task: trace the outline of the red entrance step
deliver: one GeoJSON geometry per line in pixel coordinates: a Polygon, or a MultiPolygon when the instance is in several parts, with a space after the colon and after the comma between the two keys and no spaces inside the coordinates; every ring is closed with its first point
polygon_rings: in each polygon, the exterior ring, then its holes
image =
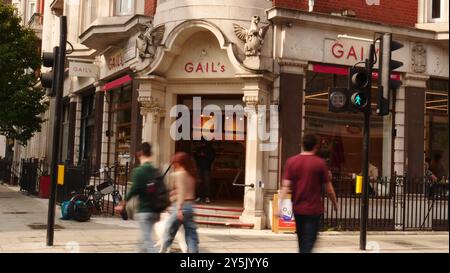
{"type": "Polygon", "coordinates": [[[217,226],[239,228],[245,228],[252,229],[254,226],[254,224],[247,223],[233,222],[228,222],[210,221],[203,221],[198,220],[194,221],[199,225],[206,226],[217,226]]]}
{"type": "Polygon", "coordinates": [[[198,225],[210,227],[247,228],[253,229],[254,225],[250,223],[243,223],[239,220],[244,208],[239,207],[234,207],[211,205],[200,205],[196,204],[198,205],[194,205],[195,211],[194,215],[195,217],[195,221],[198,225]]]}

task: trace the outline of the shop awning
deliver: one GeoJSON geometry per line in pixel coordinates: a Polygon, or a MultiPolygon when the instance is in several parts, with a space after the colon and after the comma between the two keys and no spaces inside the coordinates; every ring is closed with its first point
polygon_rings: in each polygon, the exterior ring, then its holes
{"type": "Polygon", "coordinates": [[[132,77],[128,75],[126,75],[124,76],[107,83],[103,86],[103,91],[105,92],[111,89],[118,87],[131,81],[132,81],[132,77]]]}
{"type": "MultiPolygon", "coordinates": [[[[321,64],[313,64],[313,72],[320,73],[334,74],[341,75],[348,75],[348,68],[346,67],[329,65],[321,64]]],[[[391,73],[391,78],[396,80],[400,80],[400,74],[398,73],[391,73]]],[[[373,70],[372,77],[374,79],[378,79],[378,72],[374,71],[373,70]]]]}

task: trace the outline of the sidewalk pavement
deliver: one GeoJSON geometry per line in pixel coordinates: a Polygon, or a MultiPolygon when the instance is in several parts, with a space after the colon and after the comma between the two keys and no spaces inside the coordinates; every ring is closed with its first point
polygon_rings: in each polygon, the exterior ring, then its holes
{"type": "MultiPolygon", "coordinates": [[[[51,247],[46,246],[46,228],[48,200],[32,197],[18,191],[17,187],[0,185],[0,253],[21,252],[63,252],[67,253],[76,252],[115,252],[132,253],[137,252],[140,234],[137,222],[133,221],[124,221],[119,218],[97,216],[92,218],[90,222],[81,223],[73,221],[65,221],[58,219],[60,215],[58,206],[56,216],[55,244],[51,247]]],[[[294,253],[298,252],[295,234],[276,234],[268,230],[255,230],[215,228],[199,228],[200,242],[200,252],[207,253],[294,253]]],[[[368,253],[378,252],[449,253],[449,232],[369,232],[367,248],[368,253]]],[[[315,250],[319,253],[359,253],[359,232],[322,232],[319,237],[315,250]]],[[[174,251],[178,253],[177,244],[173,244],[174,251]]]]}

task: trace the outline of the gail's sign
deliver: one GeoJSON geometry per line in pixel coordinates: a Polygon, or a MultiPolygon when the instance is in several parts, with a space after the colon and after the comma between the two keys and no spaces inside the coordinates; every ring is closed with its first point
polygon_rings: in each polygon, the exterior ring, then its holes
{"type": "Polygon", "coordinates": [[[226,72],[226,69],[225,65],[220,62],[216,62],[212,61],[213,62],[200,62],[196,63],[192,62],[187,62],[184,67],[185,72],[188,73],[196,73],[200,74],[209,73],[222,73],[226,72]]]}
{"type": "Polygon", "coordinates": [[[96,78],[98,75],[98,69],[97,65],[88,63],[74,62],[70,62],[69,65],[69,76],[85,77],[89,77],[96,78]]]}
{"type": "MultiPolygon", "coordinates": [[[[324,63],[333,63],[345,65],[353,65],[358,62],[363,62],[367,57],[368,59],[370,43],[366,42],[343,39],[342,40],[324,39],[324,63]]],[[[377,43],[375,47],[376,53],[379,58],[379,43],[377,43]]],[[[377,64],[374,66],[377,67],[377,64]]]]}

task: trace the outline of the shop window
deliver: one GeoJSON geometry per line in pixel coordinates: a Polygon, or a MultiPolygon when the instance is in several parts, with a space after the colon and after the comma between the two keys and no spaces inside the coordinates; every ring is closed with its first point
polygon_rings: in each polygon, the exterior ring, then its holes
{"type": "Polygon", "coordinates": [[[94,94],[93,94],[83,97],[82,102],[82,109],[80,126],[81,124],[80,133],[80,141],[79,158],[79,162],[85,161],[92,164],[91,159],[92,161],[93,155],[93,147],[95,147],[95,141],[93,133],[94,133],[95,117],[94,115],[95,111],[94,94]]]}
{"type": "Polygon", "coordinates": [[[131,151],[131,137],[132,111],[131,107],[132,97],[132,86],[129,84],[119,88],[111,91],[113,96],[112,123],[112,130],[111,134],[113,134],[115,139],[115,150],[114,161],[120,163],[118,164],[125,165],[128,161],[128,164],[131,160],[130,149],[131,151]]]}
{"type": "Polygon", "coordinates": [[[437,162],[432,163],[443,167],[434,170],[436,176],[448,176],[449,172],[448,168],[449,164],[449,130],[448,107],[448,80],[436,79],[431,78],[428,82],[427,86],[425,107],[426,111],[425,135],[426,141],[426,160],[430,165],[432,160],[438,158],[437,162]]]}
{"type": "MultiPolygon", "coordinates": [[[[362,170],[363,119],[362,113],[332,113],[328,111],[328,87],[347,87],[348,83],[347,75],[319,73],[308,71],[305,92],[304,107],[305,111],[304,118],[304,133],[313,133],[319,136],[321,140],[321,147],[319,152],[319,156],[325,159],[334,176],[344,176],[357,174],[361,174],[362,170]]],[[[374,176],[380,176],[391,177],[392,139],[392,114],[382,117],[373,114],[371,117],[370,150],[369,160],[373,170],[374,176]]],[[[372,97],[376,98],[377,87],[372,85],[372,97]]],[[[372,99],[372,108],[374,114],[376,108],[375,99],[372,99]]]]}
{"type": "Polygon", "coordinates": [[[134,8],[134,0],[116,0],[115,7],[115,14],[120,16],[123,15],[129,15],[133,14],[134,8]]]}

